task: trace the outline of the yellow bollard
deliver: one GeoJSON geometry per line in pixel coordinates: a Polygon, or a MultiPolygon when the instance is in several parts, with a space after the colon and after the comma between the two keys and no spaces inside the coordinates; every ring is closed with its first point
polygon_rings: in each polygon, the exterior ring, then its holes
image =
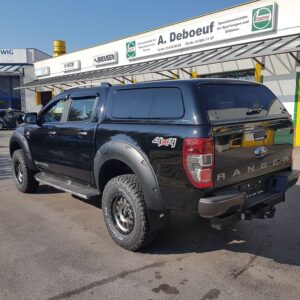
{"type": "Polygon", "coordinates": [[[37,92],[36,90],[35,95],[35,102],[37,106],[42,104],[41,97],[41,92],[37,92]]]}
{"type": "Polygon", "coordinates": [[[191,78],[198,78],[198,74],[197,71],[192,71],[191,76],[191,78]]]}
{"type": "Polygon", "coordinates": [[[255,81],[259,83],[263,83],[263,76],[261,74],[262,69],[262,65],[258,63],[256,63],[255,68],[255,81]]]}
{"type": "Polygon", "coordinates": [[[294,113],[294,118],[295,138],[294,142],[295,146],[300,146],[300,73],[297,73],[296,82],[296,87],[294,113]]]}

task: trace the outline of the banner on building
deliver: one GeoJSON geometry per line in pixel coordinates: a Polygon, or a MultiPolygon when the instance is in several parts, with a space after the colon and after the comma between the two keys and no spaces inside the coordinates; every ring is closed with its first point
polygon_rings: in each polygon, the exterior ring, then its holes
{"type": "Polygon", "coordinates": [[[27,62],[27,53],[26,49],[17,49],[1,48],[0,51],[0,63],[5,64],[18,64],[22,63],[26,64],[27,62]]]}
{"type": "Polygon", "coordinates": [[[160,54],[167,52],[176,51],[189,48],[206,45],[212,43],[256,34],[264,32],[272,31],[276,29],[276,3],[273,3],[257,6],[251,9],[244,10],[231,14],[224,14],[223,16],[204,21],[195,21],[195,23],[188,25],[181,24],[166,31],[138,39],[130,40],[126,43],[126,59],[131,59],[160,54]]]}

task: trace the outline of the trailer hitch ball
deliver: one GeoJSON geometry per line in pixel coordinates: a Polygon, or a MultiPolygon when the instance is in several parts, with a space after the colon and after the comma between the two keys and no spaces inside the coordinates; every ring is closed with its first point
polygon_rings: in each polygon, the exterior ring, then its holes
{"type": "Polygon", "coordinates": [[[252,216],[251,211],[247,210],[246,210],[240,213],[240,219],[243,220],[251,220],[252,218],[252,216]]]}
{"type": "Polygon", "coordinates": [[[274,206],[271,206],[269,211],[264,212],[264,216],[263,214],[264,219],[271,218],[273,218],[275,214],[276,210],[274,206]]]}
{"type": "Polygon", "coordinates": [[[253,209],[253,213],[256,218],[263,219],[273,218],[275,214],[276,210],[274,206],[273,205],[270,205],[266,206],[261,206],[254,210],[253,209]]]}

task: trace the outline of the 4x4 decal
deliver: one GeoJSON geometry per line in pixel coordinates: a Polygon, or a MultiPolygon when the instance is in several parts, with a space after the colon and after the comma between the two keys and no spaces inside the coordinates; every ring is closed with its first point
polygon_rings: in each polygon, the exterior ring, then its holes
{"type": "Polygon", "coordinates": [[[171,146],[171,148],[175,148],[176,147],[177,139],[178,138],[166,138],[166,139],[163,137],[155,137],[155,138],[152,142],[153,144],[157,144],[159,146],[157,147],[167,146],[165,147],[171,146]]]}

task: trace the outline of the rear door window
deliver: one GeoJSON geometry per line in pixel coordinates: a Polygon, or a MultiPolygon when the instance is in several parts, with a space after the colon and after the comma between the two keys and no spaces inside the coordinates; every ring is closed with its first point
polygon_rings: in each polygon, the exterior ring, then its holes
{"type": "Polygon", "coordinates": [[[147,88],[143,89],[139,89],[117,90],[113,96],[112,105],[112,114],[113,118],[124,119],[174,119],[182,117],[184,112],[183,103],[180,89],[176,88],[147,88]]]}
{"type": "Polygon", "coordinates": [[[72,122],[79,121],[83,121],[90,120],[93,112],[94,106],[96,102],[96,98],[84,98],[80,99],[72,99],[70,107],[67,121],[72,122]]]}
{"type": "Polygon", "coordinates": [[[238,84],[204,84],[200,86],[200,94],[204,101],[210,121],[222,121],[259,117],[279,115],[289,115],[283,105],[269,89],[262,85],[238,84]]]}

